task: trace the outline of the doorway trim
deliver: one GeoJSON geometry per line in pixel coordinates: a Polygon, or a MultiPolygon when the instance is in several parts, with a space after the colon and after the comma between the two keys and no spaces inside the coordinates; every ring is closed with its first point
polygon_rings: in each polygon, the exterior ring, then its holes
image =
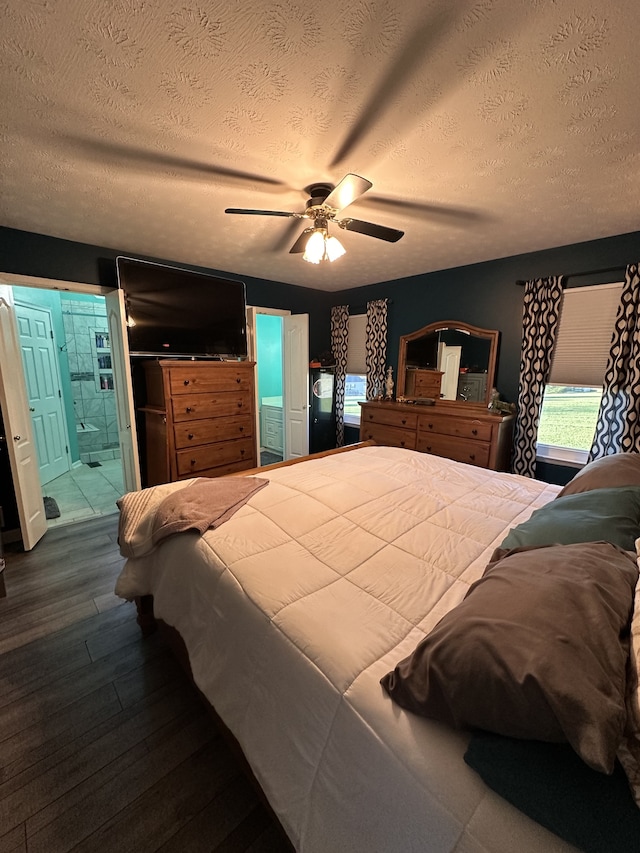
{"type": "MultiPolygon", "coordinates": [[[[42,277],[0,272],[0,285],[11,287],[16,286],[92,295],[100,295],[106,298],[115,291],[122,301],[121,297],[116,288],[80,282],[50,279],[42,277]]],[[[125,459],[122,460],[123,468],[123,475],[126,481],[128,476],[139,482],[139,468],[137,460],[137,439],[135,433],[135,423],[133,417],[133,399],[129,380],[123,375],[119,384],[123,385],[121,398],[116,393],[116,404],[119,422],[128,421],[129,436],[133,451],[133,464],[128,474],[125,468],[125,459]],[[125,399],[128,400],[128,407],[130,411],[126,413],[120,411],[125,399]]],[[[23,530],[23,541],[25,545],[25,550],[29,550],[35,545],[37,540],[26,542],[23,530]]],[[[128,361],[128,349],[121,353],[123,364],[128,361]]],[[[25,400],[24,406],[25,410],[24,415],[30,418],[28,411],[28,404],[25,400]]],[[[14,486],[17,501],[21,501],[19,490],[14,486]]],[[[15,483],[18,472],[14,470],[12,460],[12,473],[15,483]]],[[[118,318],[124,330],[124,316],[118,318]]],[[[40,495],[41,501],[44,493],[40,484],[40,495]]],[[[114,377],[117,381],[116,371],[114,366],[114,377]]],[[[126,340],[121,346],[126,346],[126,340]]],[[[24,379],[24,369],[22,375],[24,379]]],[[[125,490],[127,485],[125,481],[125,490]]]]}
{"type": "MultiPolygon", "coordinates": [[[[256,362],[256,380],[254,383],[254,392],[255,430],[256,432],[258,455],[260,451],[261,441],[260,404],[258,383],[257,378],[257,322],[256,318],[258,314],[272,315],[282,317],[291,316],[291,311],[287,309],[275,309],[251,305],[247,305],[246,310],[248,338],[248,355],[250,360],[256,362]]],[[[283,458],[286,458],[285,454],[286,446],[283,449],[283,458]]],[[[284,358],[282,368],[284,375],[284,358]]],[[[284,439],[284,429],[283,431],[283,441],[284,439]]]]}

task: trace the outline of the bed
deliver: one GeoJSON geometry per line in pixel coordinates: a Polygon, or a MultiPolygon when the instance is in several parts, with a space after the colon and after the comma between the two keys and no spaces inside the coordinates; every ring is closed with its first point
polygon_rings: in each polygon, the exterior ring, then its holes
{"type": "MultiPolygon", "coordinates": [[[[269,484],[243,499],[224,522],[201,533],[193,530],[151,541],[143,536],[132,551],[120,541],[127,558],[115,592],[127,600],[153,600],[154,615],[176,629],[185,644],[194,681],[240,745],[259,784],[296,850],[306,853],[397,851],[567,853],[575,848],[499,796],[464,759],[473,736],[468,730],[404,709],[381,684],[468,596],[510,531],[518,531],[558,498],[561,487],[398,448],[366,446],[256,473],[269,484]]],[[[153,507],[194,485],[194,480],[153,487],[153,507]]]]}

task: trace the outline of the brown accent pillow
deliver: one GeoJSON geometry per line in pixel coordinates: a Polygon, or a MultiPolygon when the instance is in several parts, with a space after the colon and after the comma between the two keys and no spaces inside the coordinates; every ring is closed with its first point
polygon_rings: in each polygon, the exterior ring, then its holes
{"type": "Polygon", "coordinates": [[[481,729],[506,736],[551,742],[567,741],[590,767],[611,774],[625,724],[625,674],[633,594],[638,573],[633,555],[607,542],[585,543],[496,551],[482,578],[471,587],[464,600],[437,624],[410,656],[399,663],[381,682],[394,701],[408,710],[462,728],[481,729]]]}
{"type": "Polygon", "coordinates": [[[567,495],[603,488],[609,488],[629,486],[640,486],[640,453],[632,452],[623,452],[597,459],[585,465],[559,493],[557,498],[567,495]]]}

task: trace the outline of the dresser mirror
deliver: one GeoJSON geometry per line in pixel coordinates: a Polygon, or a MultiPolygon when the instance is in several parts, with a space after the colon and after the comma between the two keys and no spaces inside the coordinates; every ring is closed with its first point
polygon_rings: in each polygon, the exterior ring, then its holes
{"type": "Polygon", "coordinates": [[[412,401],[439,399],[488,407],[495,378],[499,331],[483,329],[458,321],[443,321],[433,323],[400,338],[397,389],[397,399],[412,401]]]}

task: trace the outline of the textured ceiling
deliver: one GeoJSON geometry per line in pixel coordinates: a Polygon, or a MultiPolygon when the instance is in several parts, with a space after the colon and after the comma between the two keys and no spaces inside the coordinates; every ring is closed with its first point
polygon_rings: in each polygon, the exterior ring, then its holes
{"type": "Polygon", "coordinates": [[[2,109],[0,113],[1,225],[166,259],[327,290],[337,290],[639,229],[640,93],[637,52],[640,6],[637,0],[370,0],[312,2],[248,0],[0,0],[2,109]],[[303,212],[311,182],[337,182],[349,171],[370,179],[374,187],[346,210],[349,216],[405,230],[405,236],[395,244],[336,229],[348,253],[333,264],[310,265],[288,251],[306,221],[263,216],[226,216],[226,206],[303,212]]]}

